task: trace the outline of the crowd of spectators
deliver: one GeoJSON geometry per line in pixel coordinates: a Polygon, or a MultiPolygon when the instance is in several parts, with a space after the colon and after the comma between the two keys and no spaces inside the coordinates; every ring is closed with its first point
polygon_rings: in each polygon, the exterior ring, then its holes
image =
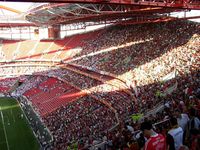
{"type": "Polygon", "coordinates": [[[107,107],[93,98],[88,96],[85,96],[72,103],[69,105],[60,107],[60,108],[53,112],[49,114],[43,118],[45,123],[52,133],[54,138],[55,138],[53,143],[52,146],[57,148],[54,149],[63,149],[74,142],[75,142],[81,139],[87,139],[83,141],[86,143],[89,142],[89,137],[93,139],[96,139],[102,137],[102,133],[103,133],[116,124],[117,122],[115,115],[115,113],[113,112],[107,107]]]}
{"type": "MultiPolygon", "coordinates": [[[[68,104],[67,103],[51,113],[44,114],[41,112],[46,112],[39,106],[49,100],[52,104],[52,98],[59,96],[62,96],[63,92],[64,94],[71,89],[66,88],[65,84],[61,81],[55,78],[44,76],[38,74],[34,76],[27,76],[23,78],[23,84],[18,87],[11,95],[16,96],[24,95],[28,99],[27,103],[23,102],[23,106],[28,106],[26,105],[32,106],[35,112],[39,114],[42,119],[49,129],[53,136],[54,141],[52,146],[62,148],[69,144],[72,138],[74,142],[79,139],[84,138],[88,141],[88,135],[96,138],[91,139],[96,139],[100,137],[106,131],[112,127],[117,124],[117,120],[115,112],[107,106],[100,101],[91,97],[83,97],[75,101],[68,104]],[[63,130],[60,129],[65,128],[67,135],[63,134],[63,130]],[[52,91],[56,88],[60,89],[56,93],[52,91]],[[65,120],[60,120],[61,117],[65,120]],[[70,130],[73,128],[75,130],[70,130]],[[66,139],[64,141],[61,139],[66,139]],[[84,123],[85,125],[83,129],[84,123]],[[73,132],[70,134],[68,133],[73,132]]],[[[45,72],[51,76],[58,76],[62,73],[70,74],[70,71],[65,71],[61,69],[58,69],[51,72],[45,72]]],[[[84,76],[80,79],[81,75],[74,75],[74,78],[67,78],[73,81],[78,80],[78,81],[76,86],[80,86],[83,81],[84,83],[84,76]]],[[[91,81],[86,77],[85,82],[94,83],[91,81]]],[[[43,136],[36,134],[40,139],[44,140],[43,136]]],[[[96,85],[91,86],[90,84],[86,84],[91,87],[96,86],[96,85]]],[[[94,80],[96,84],[99,81],[94,80]]],[[[48,143],[46,142],[40,142],[43,143],[48,143]]]]}
{"type": "Polygon", "coordinates": [[[18,87],[12,94],[12,95],[16,96],[20,96],[24,94],[24,93],[30,89],[34,88],[32,87],[37,87],[40,83],[48,79],[47,75],[46,77],[40,76],[28,76],[27,75],[26,80],[24,80],[23,84],[18,87]]]}
{"type": "MultiPolygon", "coordinates": [[[[189,91],[197,89],[199,86],[199,67],[198,63],[199,57],[199,52],[200,48],[198,43],[200,42],[199,31],[199,24],[188,22],[182,21],[184,22],[175,22],[164,24],[150,25],[126,26],[124,28],[116,27],[110,29],[99,38],[88,43],[80,54],[81,60],[73,61],[79,65],[88,66],[95,69],[93,70],[102,70],[116,74],[120,74],[120,78],[126,80],[127,76],[131,76],[136,83],[138,93],[136,95],[142,109],[150,109],[156,104],[161,101],[172,101],[177,100],[182,101],[185,97],[185,91],[189,91]],[[160,94],[165,92],[165,91],[172,86],[176,92],[170,95],[164,97],[160,94]],[[163,79],[169,74],[173,74],[174,71],[173,79],[166,81],[163,79]],[[130,42],[130,45],[126,44],[130,42]]],[[[102,89],[94,92],[101,99],[104,94],[108,97],[110,97],[110,92],[106,93],[105,92],[101,93],[102,89]]],[[[124,105],[121,106],[127,106],[122,102],[118,102],[124,105]]],[[[115,100],[115,107],[118,106],[115,100]]],[[[119,113],[120,109],[115,108],[119,113]]],[[[112,101],[111,98],[106,98],[112,101]]],[[[100,87],[104,87],[101,84],[100,87]]]]}
{"type": "Polygon", "coordinates": [[[158,92],[162,92],[169,87],[173,85],[177,82],[178,86],[182,85],[182,76],[193,76],[192,82],[198,82],[198,76],[192,75],[198,70],[199,50],[200,48],[198,43],[200,42],[199,33],[199,24],[195,23],[182,21],[177,22],[154,24],[119,27],[111,27],[106,33],[102,34],[99,38],[87,43],[80,55],[80,60],[73,61],[78,64],[89,66],[95,70],[102,70],[116,74],[120,74],[120,78],[126,81],[128,79],[135,81],[138,93],[136,95],[140,101],[140,105],[145,109],[150,108],[159,102],[160,100],[155,93],[158,92]],[[164,77],[173,72],[176,72],[176,76],[180,79],[178,81],[174,80],[171,80],[167,82],[163,81],[164,77]]]}
{"type": "Polygon", "coordinates": [[[14,85],[17,81],[17,78],[7,78],[3,77],[5,78],[0,78],[0,93],[5,93],[9,92],[14,85]]]}
{"type": "Polygon", "coordinates": [[[191,63],[198,61],[194,56],[198,53],[199,47],[199,26],[197,23],[183,22],[176,22],[153,24],[148,24],[132,26],[127,26],[111,27],[97,39],[87,43],[79,55],[80,56],[87,56],[73,62],[81,65],[90,66],[98,70],[102,70],[116,74],[122,74],[128,71],[130,71],[134,77],[138,82],[139,85],[144,85],[147,81],[145,80],[146,76],[149,78],[159,74],[154,80],[150,82],[148,81],[149,84],[160,77],[168,73],[177,65],[179,71],[186,63],[188,69],[191,63]],[[144,77],[142,76],[147,75],[144,77]]]}
{"type": "Polygon", "coordinates": [[[10,87],[15,83],[17,78],[0,78],[0,86],[5,86],[6,88],[6,86],[10,87]]]}
{"type": "Polygon", "coordinates": [[[79,88],[84,90],[85,89],[89,89],[93,87],[95,87],[99,85],[100,85],[104,84],[102,82],[92,78],[82,75],[73,71],[67,70],[66,75],[65,73],[64,79],[65,79],[69,82],[79,87],[79,88]]]}
{"type": "Polygon", "coordinates": [[[101,70],[113,73],[119,75],[119,78],[123,79],[124,81],[129,80],[136,81],[135,83],[138,88],[138,90],[144,97],[144,91],[148,91],[145,87],[149,88],[150,84],[153,91],[145,92],[145,93],[149,94],[150,99],[162,82],[164,77],[172,72],[176,71],[176,76],[182,77],[185,74],[190,74],[198,69],[199,51],[200,48],[198,43],[200,42],[199,33],[199,24],[190,22],[179,22],[163,23],[158,24],[138,25],[134,26],[114,27],[110,27],[108,31],[100,36],[99,38],[86,44],[85,49],[78,55],[87,57],[81,57],[81,59],[73,62],[80,65],[84,65],[89,66],[95,70],[101,70]],[[158,83],[156,88],[152,87],[156,84],[154,83],[158,83]],[[112,37],[112,40],[109,39],[112,37]],[[91,61],[94,60],[94,63],[91,61]]]}
{"type": "MultiPolygon", "coordinates": [[[[153,134],[160,133],[167,137],[166,143],[168,147],[173,146],[173,134],[169,135],[168,129],[178,127],[179,124],[182,129],[184,134],[183,141],[180,145],[186,145],[193,150],[198,146],[199,138],[198,140],[199,124],[192,120],[198,120],[200,103],[198,93],[200,80],[199,69],[200,37],[199,24],[183,21],[163,23],[143,25],[127,26],[111,26],[97,38],[86,43],[78,56],[71,62],[81,65],[93,68],[93,70],[98,70],[112,73],[118,75],[119,78],[125,81],[129,81],[135,83],[129,85],[137,101],[134,101],[131,95],[119,88],[91,77],[67,69],[37,70],[34,76],[30,76],[25,79],[22,85],[17,88],[13,95],[17,96],[24,95],[28,90],[32,90],[36,87],[42,91],[47,93],[55,86],[39,86],[51,77],[57,77],[70,84],[74,87],[80,90],[87,91],[88,96],[84,96],[70,103],[63,105],[50,113],[42,116],[42,119],[49,129],[53,136],[54,140],[49,148],[52,149],[64,149],[73,143],[78,141],[78,146],[85,150],[89,145],[94,144],[96,139],[100,139],[104,143],[102,149],[133,149],[135,150],[143,148],[146,140],[141,131],[148,130],[153,134]],[[143,126],[139,132],[140,122],[127,121],[131,114],[136,113],[144,113],[161,103],[165,105],[165,109],[161,112],[156,113],[143,118],[145,122],[151,123],[143,126]],[[187,121],[182,124],[180,116],[186,116],[187,121]],[[191,128],[197,128],[195,135],[191,128]],[[186,143],[190,140],[195,137],[192,143],[186,143]],[[154,132],[150,124],[154,124],[154,132]],[[112,131],[108,130],[117,125],[112,131]],[[47,76],[39,76],[44,73],[47,76]],[[170,117],[175,115],[176,119],[170,117]],[[177,119],[178,125],[176,123],[177,119]]],[[[31,96],[26,97],[31,101],[31,96]]],[[[31,69],[28,67],[25,73],[31,69]]],[[[60,87],[65,85],[58,84],[60,87]]],[[[65,88],[60,90],[64,92],[65,88]]]]}
{"type": "Polygon", "coordinates": [[[116,110],[120,117],[126,119],[123,117],[128,116],[134,112],[134,103],[135,103],[132,98],[131,95],[121,90],[119,90],[119,88],[108,84],[93,78],[79,74],[75,72],[71,71],[68,70],[66,75],[64,77],[65,80],[70,83],[77,86],[78,88],[89,91],[90,94],[94,95],[100,100],[104,100],[109,104],[116,110]]]}
{"type": "Polygon", "coordinates": [[[144,148],[148,150],[153,150],[150,148],[148,148],[149,140],[152,137],[145,134],[144,130],[146,129],[151,130],[143,126],[145,125],[142,123],[144,122],[148,124],[153,124],[153,127],[151,127],[155,132],[161,134],[165,138],[166,148],[171,149],[179,150],[181,148],[186,150],[188,146],[190,150],[195,150],[199,149],[200,135],[200,114],[199,116],[200,110],[200,93],[198,88],[193,91],[193,94],[187,95],[188,94],[183,95],[186,97],[184,100],[180,101],[177,99],[167,101],[165,104],[164,110],[144,118],[138,122],[131,120],[121,124],[121,126],[111,133],[107,134],[107,139],[104,143],[102,147],[109,149],[117,149],[138,150],[144,148]],[[180,131],[180,136],[179,134],[180,131]]]}

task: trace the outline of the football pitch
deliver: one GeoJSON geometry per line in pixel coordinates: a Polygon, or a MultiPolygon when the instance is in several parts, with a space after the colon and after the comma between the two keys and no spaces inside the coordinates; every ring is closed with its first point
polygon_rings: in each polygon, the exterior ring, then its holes
{"type": "Polygon", "coordinates": [[[39,149],[39,145],[33,133],[32,132],[31,128],[30,128],[27,120],[18,104],[16,100],[11,98],[0,98],[0,150],[37,150],[39,149]]]}

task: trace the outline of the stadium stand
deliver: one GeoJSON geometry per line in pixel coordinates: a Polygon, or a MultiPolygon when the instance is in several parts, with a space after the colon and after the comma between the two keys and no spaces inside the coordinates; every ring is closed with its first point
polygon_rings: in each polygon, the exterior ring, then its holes
{"type": "MultiPolygon", "coordinates": [[[[153,126],[154,132],[162,134],[168,138],[168,131],[174,127],[171,118],[175,116],[180,127],[183,116],[187,116],[188,119],[185,124],[183,142],[180,148],[184,148],[188,147],[192,150],[198,149],[200,123],[199,119],[200,111],[200,74],[199,70],[200,66],[199,62],[200,58],[200,24],[187,21],[173,21],[175,22],[154,23],[131,25],[113,25],[98,31],[75,35],[62,39],[17,41],[11,40],[1,40],[0,57],[9,62],[2,61],[0,70],[2,78],[0,81],[0,93],[7,94],[20,99],[19,101],[29,117],[31,126],[40,142],[42,148],[50,150],[64,150],[74,146],[78,149],[82,150],[89,149],[118,150],[116,149],[139,150],[145,147],[145,142],[148,143],[143,131],[141,131],[140,126],[142,122],[150,122],[153,126]],[[44,133],[39,128],[39,123],[47,128],[44,133]],[[52,140],[46,140],[47,135],[46,130],[50,133],[52,140]],[[38,121],[33,120],[32,114],[36,114],[38,121]],[[22,83],[16,87],[13,86],[19,81],[22,83]],[[9,91],[14,88],[12,92],[9,91]]],[[[166,137],[166,144],[169,148],[171,144],[166,137]]]]}

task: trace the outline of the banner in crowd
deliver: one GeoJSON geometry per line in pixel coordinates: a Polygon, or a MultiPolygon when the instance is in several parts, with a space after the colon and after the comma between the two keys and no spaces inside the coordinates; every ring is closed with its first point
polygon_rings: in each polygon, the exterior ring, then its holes
{"type": "Polygon", "coordinates": [[[172,79],[176,77],[176,70],[173,71],[162,78],[162,81],[166,82],[167,81],[172,79]]]}
{"type": "Polygon", "coordinates": [[[170,94],[177,89],[178,84],[177,80],[176,83],[170,87],[165,90],[163,94],[165,96],[170,94]]]}
{"type": "Polygon", "coordinates": [[[143,114],[134,114],[132,115],[131,116],[131,117],[133,121],[137,121],[143,118],[143,114]]]}

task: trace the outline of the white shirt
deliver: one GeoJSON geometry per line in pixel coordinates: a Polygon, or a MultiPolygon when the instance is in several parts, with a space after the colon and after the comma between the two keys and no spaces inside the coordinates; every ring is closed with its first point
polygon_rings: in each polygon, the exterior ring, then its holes
{"type": "Polygon", "coordinates": [[[127,124],[127,129],[132,133],[134,133],[134,130],[132,126],[128,125],[127,124]]]}
{"type": "Polygon", "coordinates": [[[189,118],[187,114],[181,114],[181,118],[177,118],[178,125],[183,129],[184,132],[186,129],[187,124],[189,120],[189,118]]]}
{"type": "MultiPolygon", "coordinates": [[[[200,129],[200,120],[196,117],[193,118],[194,120],[194,127],[192,127],[198,130],[200,129]]],[[[192,119],[191,119],[189,123],[189,127],[191,130],[192,126],[191,128],[192,119]]]]}
{"type": "Polygon", "coordinates": [[[177,127],[179,128],[172,129],[167,133],[170,134],[173,138],[174,140],[175,150],[179,150],[180,146],[184,145],[183,144],[183,129],[181,127],[177,127]]]}

